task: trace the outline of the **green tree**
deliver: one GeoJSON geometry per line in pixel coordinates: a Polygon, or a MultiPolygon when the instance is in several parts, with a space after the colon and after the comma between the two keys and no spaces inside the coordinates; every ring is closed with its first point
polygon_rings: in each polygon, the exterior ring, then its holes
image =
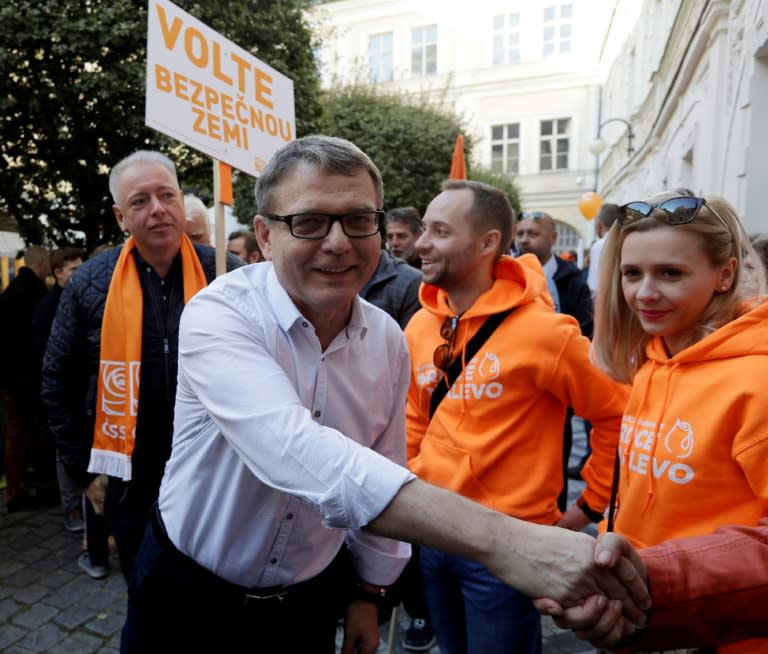
{"type": "MultiPolygon", "coordinates": [[[[89,248],[106,241],[119,242],[122,238],[113,219],[107,181],[109,167],[138,148],[155,148],[169,153],[177,164],[181,184],[210,191],[212,174],[210,159],[144,126],[147,2],[120,0],[6,0],[0,4],[0,115],[3,121],[0,148],[5,164],[0,167],[0,210],[16,218],[22,238],[28,243],[62,244],[75,241],[89,248]]],[[[176,4],[230,40],[294,80],[297,133],[316,132],[321,111],[317,74],[313,53],[315,42],[303,12],[309,0],[247,0],[236,4],[177,0],[176,4]]]]}

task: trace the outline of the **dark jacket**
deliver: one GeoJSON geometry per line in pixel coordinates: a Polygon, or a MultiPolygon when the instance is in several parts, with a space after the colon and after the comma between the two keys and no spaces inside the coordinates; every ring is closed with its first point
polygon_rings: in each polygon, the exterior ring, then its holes
{"type": "Polygon", "coordinates": [[[37,367],[37,378],[39,383],[45,351],[51,328],[61,297],[64,288],[55,283],[50,292],[37,302],[34,308],[30,325],[30,334],[35,362],[37,367]]]}
{"type": "Polygon", "coordinates": [[[28,266],[22,266],[13,280],[0,296],[0,371],[0,383],[4,387],[13,390],[29,389],[38,377],[39,369],[36,362],[30,330],[30,326],[35,305],[48,291],[46,284],[28,266]]]}
{"type": "MultiPolygon", "coordinates": [[[[63,292],[50,333],[42,370],[42,397],[60,457],[69,475],[84,487],[94,478],[87,471],[93,438],[100,355],[101,328],[106,299],[113,271],[122,248],[115,248],[87,261],[74,272],[63,292]]],[[[161,476],[172,438],[172,416],[176,382],[175,374],[178,331],[181,305],[169,312],[167,325],[160,324],[145,291],[142,330],[142,381],[140,389],[137,435],[132,462],[141,457],[152,470],[150,486],[155,486],[155,477],[161,476]],[[166,330],[170,337],[170,361],[161,362],[156,343],[159,330],[166,330]]],[[[209,284],[215,277],[215,249],[195,244],[195,248],[209,284]]],[[[227,269],[231,270],[245,265],[236,257],[227,254],[227,269]]],[[[133,479],[143,478],[140,471],[134,464],[133,479]]]]}
{"type": "Polygon", "coordinates": [[[581,270],[574,264],[555,256],[557,263],[557,269],[553,277],[559,296],[560,304],[559,308],[560,312],[573,316],[578,321],[583,335],[592,339],[594,314],[591,293],[581,270]]]}
{"type": "Polygon", "coordinates": [[[418,292],[422,277],[422,273],[408,264],[404,260],[394,257],[386,251],[382,250],[377,268],[369,281],[359,294],[364,299],[383,310],[393,317],[403,329],[415,312],[421,308],[418,297],[418,292]]]}

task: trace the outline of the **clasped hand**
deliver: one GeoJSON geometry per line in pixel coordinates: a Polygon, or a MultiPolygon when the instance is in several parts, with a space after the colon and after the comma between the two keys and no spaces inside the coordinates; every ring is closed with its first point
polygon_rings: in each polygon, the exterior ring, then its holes
{"type": "Polygon", "coordinates": [[[565,605],[550,598],[541,598],[533,601],[541,614],[550,615],[559,627],[572,630],[578,638],[589,641],[597,647],[612,647],[646,624],[646,612],[651,603],[647,588],[647,573],[643,561],[626,539],[612,532],[600,536],[595,545],[594,560],[597,575],[596,580],[602,592],[590,595],[570,605],[565,605]],[[606,579],[601,573],[608,575],[606,579]]]}

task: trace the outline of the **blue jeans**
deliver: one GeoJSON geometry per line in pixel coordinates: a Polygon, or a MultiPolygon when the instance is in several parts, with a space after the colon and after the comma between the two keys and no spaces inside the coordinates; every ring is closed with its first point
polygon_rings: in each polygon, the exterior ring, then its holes
{"type": "Polygon", "coordinates": [[[427,547],[421,547],[420,558],[425,593],[433,628],[442,654],[541,654],[542,646],[540,615],[530,599],[503,583],[480,564],[427,547]]]}

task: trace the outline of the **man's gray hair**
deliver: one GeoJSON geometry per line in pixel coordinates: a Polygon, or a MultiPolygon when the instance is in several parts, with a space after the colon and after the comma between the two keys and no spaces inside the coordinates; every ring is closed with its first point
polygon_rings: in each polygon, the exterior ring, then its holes
{"type": "Polygon", "coordinates": [[[344,139],[321,135],[312,135],[297,139],[284,146],[274,154],[256,182],[255,192],[257,211],[262,215],[270,213],[275,200],[275,192],[280,182],[294,170],[300,163],[306,163],[325,173],[335,173],[351,176],[363,169],[367,171],[373,182],[376,195],[377,209],[383,208],[383,182],[379,170],[368,156],[354,144],[344,139]]]}
{"type": "Polygon", "coordinates": [[[121,160],[111,169],[109,177],[109,189],[114,203],[117,204],[117,185],[120,175],[128,168],[136,164],[151,163],[155,163],[163,166],[170,172],[178,186],[178,180],[175,165],[171,159],[159,151],[139,150],[129,155],[121,160]]]}
{"type": "Polygon", "coordinates": [[[207,225],[209,217],[208,209],[205,204],[200,198],[193,194],[184,194],[184,203],[186,220],[191,221],[194,215],[200,215],[204,220],[206,225],[207,225]]]}

